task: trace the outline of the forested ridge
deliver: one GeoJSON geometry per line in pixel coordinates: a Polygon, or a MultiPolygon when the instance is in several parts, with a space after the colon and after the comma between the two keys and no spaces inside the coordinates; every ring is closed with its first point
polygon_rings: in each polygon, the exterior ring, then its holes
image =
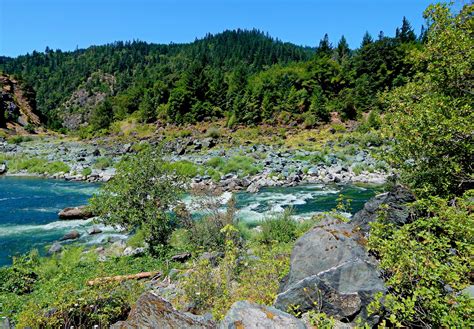
{"type": "Polygon", "coordinates": [[[46,48],[45,52],[36,52],[15,58],[0,57],[0,70],[13,75],[35,89],[39,111],[47,118],[47,124],[51,129],[65,127],[73,130],[86,127],[94,131],[108,128],[112,122],[133,115],[145,123],[160,120],[180,124],[226,117],[229,126],[239,123],[302,124],[309,127],[327,119],[330,111],[339,111],[344,118],[355,118],[358,113],[377,107],[376,93],[402,85],[414,74],[414,69],[407,59],[408,52],[415,47],[422,47],[423,33],[417,38],[409,22],[404,18],[394,37],[386,37],[382,32],[375,38],[368,34],[364,35],[359,49],[351,50],[344,36],[333,46],[326,34],[315,48],[303,47],[277,40],[258,30],[241,30],[225,31],[215,35],[209,34],[193,43],[161,45],[137,41],[115,43],[67,52],[46,48]],[[70,114],[78,117],[73,123],[67,121],[70,114]]]}

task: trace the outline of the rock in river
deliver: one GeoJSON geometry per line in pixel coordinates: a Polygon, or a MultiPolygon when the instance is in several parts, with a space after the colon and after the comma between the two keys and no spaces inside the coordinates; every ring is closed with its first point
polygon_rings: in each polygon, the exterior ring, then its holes
{"type": "Polygon", "coordinates": [[[93,216],[92,212],[89,210],[87,206],[80,206],[76,207],[69,207],[64,209],[60,211],[58,215],[60,219],[67,220],[81,219],[85,219],[92,218],[93,216]]]}
{"type": "Polygon", "coordinates": [[[59,240],[61,241],[70,240],[74,240],[79,238],[80,236],[79,232],[77,230],[73,230],[68,233],[67,233],[59,240]]]}

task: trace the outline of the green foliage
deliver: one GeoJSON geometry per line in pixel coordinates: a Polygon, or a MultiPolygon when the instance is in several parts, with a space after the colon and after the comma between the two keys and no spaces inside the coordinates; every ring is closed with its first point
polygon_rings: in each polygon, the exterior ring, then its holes
{"type": "Polygon", "coordinates": [[[140,228],[146,233],[146,241],[149,245],[151,253],[156,253],[166,246],[172,230],[172,219],[168,208],[178,202],[183,192],[183,187],[185,183],[185,178],[178,171],[163,160],[164,155],[161,149],[153,149],[149,148],[135,156],[129,157],[121,161],[117,166],[117,173],[113,180],[102,186],[101,191],[91,199],[90,203],[94,213],[98,215],[101,221],[109,225],[119,225],[129,229],[140,228]]]}
{"type": "Polygon", "coordinates": [[[96,325],[107,327],[117,321],[125,319],[130,308],[144,289],[144,285],[137,281],[129,281],[125,283],[109,283],[92,286],[86,285],[87,281],[101,277],[127,274],[145,271],[154,271],[162,268],[161,262],[148,256],[112,258],[105,261],[99,261],[96,254],[92,252],[85,253],[82,248],[71,248],[66,250],[61,254],[46,258],[39,258],[35,253],[16,259],[12,267],[0,269],[0,276],[7,272],[6,280],[2,280],[0,284],[0,316],[7,316],[14,321],[17,328],[29,327],[33,328],[84,327],[92,328],[96,325]]]}
{"type": "Polygon", "coordinates": [[[180,176],[185,177],[191,178],[196,176],[198,173],[198,167],[193,163],[189,161],[183,160],[179,160],[181,161],[177,161],[169,163],[164,164],[164,167],[168,170],[175,173],[180,176]]]}
{"type": "Polygon", "coordinates": [[[280,214],[264,219],[261,224],[261,232],[258,238],[260,242],[264,244],[281,243],[287,243],[296,240],[297,236],[297,229],[298,225],[292,217],[292,209],[286,209],[284,213],[280,214]]]}
{"type": "Polygon", "coordinates": [[[28,136],[15,135],[7,139],[7,142],[11,144],[19,144],[23,142],[27,142],[32,140],[32,138],[28,136]]]}
{"type": "MultiPolygon", "coordinates": [[[[474,191],[469,191],[462,197],[450,201],[437,197],[417,201],[413,206],[414,221],[399,228],[385,220],[385,211],[372,227],[368,247],[381,258],[380,266],[385,272],[386,283],[389,290],[383,301],[383,308],[387,313],[386,317],[392,324],[405,326],[460,327],[468,326],[472,318],[473,300],[457,293],[472,283],[471,271],[473,264],[472,255],[474,251],[472,242],[474,237],[474,217],[472,213],[474,191]]],[[[380,310],[379,301],[372,304],[374,310],[380,310]]]]}
{"type": "Polygon", "coordinates": [[[38,263],[38,253],[34,251],[27,255],[12,258],[14,263],[9,267],[4,267],[0,268],[0,293],[13,293],[17,295],[22,295],[31,292],[33,286],[37,280],[37,274],[33,271],[33,267],[38,263]]]}
{"type": "Polygon", "coordinates": [[[94,168],[103,170],[109,167],[111,167],[113,166],[113,162],[111,158],[105,157],[98,157],[93,165],[94,168]]]}
{"type": "Polygon", "coordinates": [[[81,172],[81,175],[84,176],[88,176],[92,173],[92,169],[89,167],[84,168],[81,172]]]}
{"type": "Polygon", "coordinates": [[[365,35],[360,49],[352,51],[343,36],[334,49],[327,34],[315,50],[278,41],[259,31],[235,30],[207,36],[190,44],[159,45],[136,41],[125,43],[121,42],[69,52],[56,51],[38,52],[0,62],[0,70],[19,77],[35,90],[38,109],[47,119],[49,127],[60,128],[63,110],[82,115],[92,129],[80,128],[80,135],[85,138],[107,133],[110,126],[115,120],[122,120],[132,115],[142,123],[160,120],[181,124],[226,118],[228,128],[240,123],[253,124],[262,122],[276,124],[304,123],[308,127],[319,121],[327,121],[331,110],[340,112],[347,119],[355,118],[360,112],[369,110],[376,106],[377,93],[405,84],[415,71],[411,62],[407,60],[411,49],[420,48],[422,43],[416,39],[408,21],[404,19],[394,38],[383,37],[375,41],[369,36],[365,35]],[[89,95],[105,95],[104,99],[92,105],[87,113],[79,106],[63,109],[73,92],[84,89],[89,95]]]}
{"type": "MultiPolygon", "coordinates": [[[[289,270],[289,258],[292,246],[283,244],[267,246],[258,246],[254,247],[256,259],[243,256],[241,261],[236,261],[239,252],[232,239],[228,239],[226,244],[225,255],[216,269],[206,260],[201,260],[193,266],[193,269],[183,282],[184,293],[183,300],[179,303],[191,302],[201,311],[211,310],[217,321],[223,318],[233,303],[239,300],[246,300],[265,305],[272,305],[276,296],[280,282],[289,270]]],[[[228,225],[227,230],[231,235],[237,230],[232,226],[230,233],[228,225]]]]}
{"type": "Polygon", "coordinates": [[[474,116],[472,105],[474,101],[473,94],[469,90],[473,85],[472,67],[474,63],[474,43],[472,25],[472,5],[466,5],[456,17],[447,6],[439,4],[428,8],[425,14],[431,23],[428,31],[426,45],[422,51],[413,52],[412,57],[416,65],[426,67],[426,71],[405,86],[398,88],[386,96],[386,101],[390,111],[388,132],[393,134],[396,140],[391,156],[392,164],[400,170],[402,180],[414,189],[420,195],[460,195],[471,186],[474,179],[472,164],[474,153],[472,127],[474,116]]]}
{"type": "Polygon", "coordinates": [[[27,157],[19,155],[9,156],[0,155],[0,162],[5,161],[8,163],[8,167],[10,172],[26,171],[30,173],[41,174],[53,174],[61,172],[65,173],[70,171],[70,167],[66,164],[60,161],[48,162],[46,159],[34,157],[27,157]]]}
{"type": "Polygon", "coordinates": [[[220,132],[219,128],[215,127],[210,127],[212,128],[209,128],[206,134],[208,137],[215,138],[219,138],[221,136],[221,132],[220,132]]]}

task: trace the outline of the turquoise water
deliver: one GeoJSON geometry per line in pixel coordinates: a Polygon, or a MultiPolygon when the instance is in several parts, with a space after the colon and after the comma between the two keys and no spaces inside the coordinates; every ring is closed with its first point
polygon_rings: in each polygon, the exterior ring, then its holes
{"type": "MultiPolygon", "coordinates": [[[[66,207],[86,204],[87,201],[98,188],[97,184],[73,182],[25,177],[0,177],[0,266],[10,264],[12,256],[27,252],[34,248],[45,254],[48,245],[59,239],[66,233],[73,229],[78,230],[81,234],[80,243],[89,244],[95,244],[100,243],[112,237],[124,237],[124,235],[109,228],[101,226],[102,234],[91,236],[87,235],[87,229],[92,225],[91,220],[58,221],[58,214],[60,210],[66,207]]],[[[309,185],[304,186],[285,188],[266,188],[255,194],[243,193],[236,194],[238,217],[246,221],[260,220],[275,213],[281,212],[288,207],[292,207],[296,216],[308,217],[318,212],[330,210],[335,208],[339,194],[352,199],[352,213],[360,209],[367,200],[375,194],[376,189],[372,188],[352,186],[322,185],[309,185]]],[[[223,199],[230,197],[228,193],[223,199]]]]}

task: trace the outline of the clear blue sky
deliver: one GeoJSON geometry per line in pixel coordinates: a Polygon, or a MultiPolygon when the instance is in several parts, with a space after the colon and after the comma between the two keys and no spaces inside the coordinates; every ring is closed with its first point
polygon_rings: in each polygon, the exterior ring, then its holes
{"type": "Polygon", "coordinates": [[[188,42],[203,36],[208,32],[215,33],[228,29],[241,28],[258,28],[281,40],[303,45],[315,46],[326,32],[330,38],[334,44],[344,34],[353,49],[358,46],[366,29],[375,37],[381,29],[388,35],[393,35],[396,27],[400,25],[403,15],[408,18],[417,33],[423,23],[422,12],[431,1],[415,0],[161,0],[0,0],[0,55],[15,56],[36,50],[43,52],[46,46],[54,49],[70,50],[122,40],[130,40],[137,39],[155,43],[188,42]]]}

